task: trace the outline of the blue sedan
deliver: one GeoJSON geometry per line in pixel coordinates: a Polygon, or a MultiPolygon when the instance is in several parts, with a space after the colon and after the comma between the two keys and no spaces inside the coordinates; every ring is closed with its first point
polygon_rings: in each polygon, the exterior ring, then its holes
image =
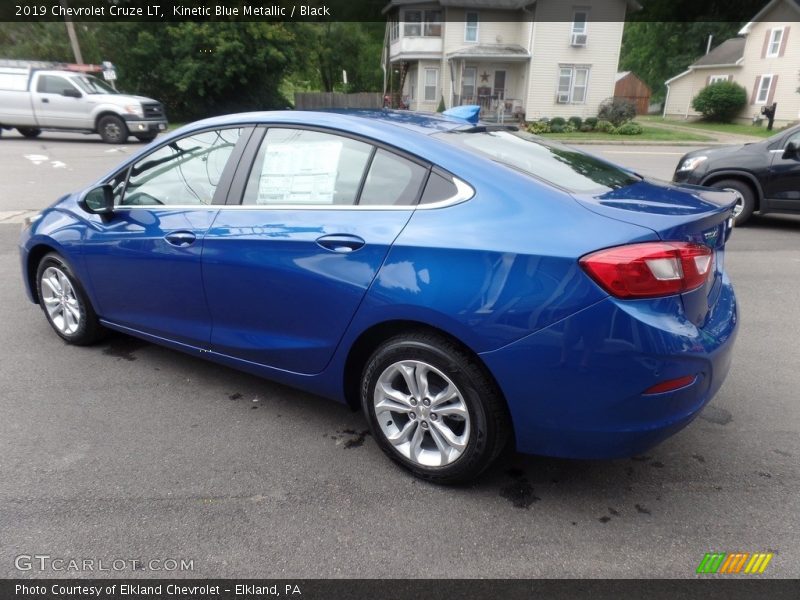
{"type": "Polygon", "coordinates": [[[31,302],[38,303],[56,334],[71,344],[91,344],[113,329],[362,408],[377,443],[388,456],[421,478],[443,483],[465,481],[484,471],[509,443],[524,453],[583,458],[621,457],[644,451],[686,426],[715,394],[727,375],[739,318],[734,293],[723,264],[735,198],[727,192],[654,181],[594,157],[509,127],[483,124],[455,115],[438,116],[386,111],[342,113],[282,112],[240,114],[197,122],[161,138],[83,190],[64,196],[25,226],[20,243],[22,276],[31,302]]]}

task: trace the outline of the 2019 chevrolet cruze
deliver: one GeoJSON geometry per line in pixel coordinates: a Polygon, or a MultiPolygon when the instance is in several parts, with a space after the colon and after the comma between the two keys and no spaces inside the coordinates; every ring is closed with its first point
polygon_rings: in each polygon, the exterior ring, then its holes
{"type": "Polygon", "coordinates": [[[158,140],[83,190],[62,197],[24,229],[20,243],[22,275],[30,300],[39,304],[56,333],[69,343],[90,344],[110,328],[363,408],[377,443],[390,457],[419,476],[442,483],[475,478],[509,442],[522,452],[567,457],[599,458],[632,455],[654,445],[687,425],[718,390],[728,371],[737,325],[737,305],[724,265],[734,200],[730,193],[652,181],[594,157],[508,127],[484,125],[459,118],[388,111],[348,113],[274,112],[233,115],[194,123],[158,140]]]}

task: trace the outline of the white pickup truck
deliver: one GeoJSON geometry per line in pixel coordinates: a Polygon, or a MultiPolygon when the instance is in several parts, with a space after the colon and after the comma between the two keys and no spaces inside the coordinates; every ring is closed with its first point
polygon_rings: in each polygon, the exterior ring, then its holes
{"type": "Polygon", "coordinates": [[[125,143],[130,134],[147,143],[161,131],[165,131],[168,125],[162,103],[145,97],[121,94],[100,79],[78,72],[10,67],[0,67],[0,135],[3,129],[15,128],[26,137],[35,138],[44,130],[74,131],[99,134],[105,142],[115,144],[125,143]]]}

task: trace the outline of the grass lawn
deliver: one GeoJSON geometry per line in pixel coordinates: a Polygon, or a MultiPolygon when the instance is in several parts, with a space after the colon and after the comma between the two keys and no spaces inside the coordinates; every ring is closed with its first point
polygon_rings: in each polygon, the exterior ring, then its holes
{"type": "Polygon", "coordinates": [[[650,127],[643,123],[639,123],[643,126],[643,133],[639,135],[621,135],[596,132],[576,133],[563,133],[559,134],[553,133],[540,134],[544,137],[555,140],[567,142],[594,141],[600,140],[617,141],[697,141],[712,141],[714,138],[698,133],[684,131],[670,130],[654,127],[650,127]]]}
{"type": "Polygon", "coordinates": [[[639,116],[636,120],[643,124],[649,122],[675,125],[713,132],[747,135],[767,138],[777,133],[780,128],[776,127],[771,131],[766,130],[766,125],[758,126],[743,124],[713,123],[714,122],[679,120],[681,119],[664,119],[663,117],[647,116],[639,116]]]}

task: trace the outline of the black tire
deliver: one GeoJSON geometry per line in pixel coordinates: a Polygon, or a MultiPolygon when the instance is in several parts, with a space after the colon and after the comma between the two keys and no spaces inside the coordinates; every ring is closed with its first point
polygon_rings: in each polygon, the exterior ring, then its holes
{"type": "MultiPolygon", "coordinates": [[[[382,450],[393,460],[419,477],[435,483],[450,484],[462,483],[475,478],[493,462],[509,442],[511,428],[506,406],[496,385],[483,366],[469,353],[455,343],[441,336],[426,332],[413,332],[389,339],[376,349],[363,370],[360,393],[362,406],[374,438],[382,450]],[[411,361],[433,367],[425,377],[431,387],[428,394],[433,398],[437,379],[441,383],[446,383],[435,371],[445,375],[456,388],[469,416],[459,435],[467,441],[462,452],[448,464],[428,466],[403,454],[388,438],[378,420],[374,400],[376,387],[380,378],[393,370],[400,361],[411,361]]],[[[405,426],[420,427],[422,443],[428,446],[427,453],[432,456],[440,451],[434,438],[434,428],[438,433],[450,418],[446,415],[438,419],[433,416],[434,409],[432,404],[424,410],[420,399],[418,408],[429,412],[418,417],[405,416],[404,412],[381,413],[387,425],[405,430],[405,426]]],[[[445,460],[441,453],[440,462],[445,460]]]]}
{"type": "Polygon", "coordinates": [[[129,135],[127,127],[123,119],[113,115],[106,115],[99,120],[98,125],[98,132],[104,142],[112,144],[120,144],[125,142],[129,135]]]}
{"type": "Polygon", "coordinates": [[[28,127],[18,127],[17,130],[20,134],[27,138],[36,138],[41,134],[42,130],[38,128],[28,127]]]}
{"type": "Polygon", "coordinates": [[[134,136],[141,142],[144,143],[148,143],[152,141],[156,138],[157,134],[153,133],[149,134],[138,134],[134,136]]]}
{"type": "Polygon", "coordinates": [[[746,223],[750,218],[755,210],[756,202],[756,197],[753,188],[748,184],[740,180],[734,179],[715,181],[711,186],[715,188],[729,190],[739,194],[741,198],[741,211],[734,218],[734,222],[736,226],[740,226],[746,223]]]}
{"type": "MultiPolygon", "coordinates": [[[[58,335],[68,343],[76,345],[88,345],[102,339],[107,331],[100,325],[97,316],[81,284],[70,267],[58,253],[52,252],[44,256],[38,266],[36,276],[36,289],[40,305],[48,321],[58,335]],[[63,274],[68,281],[72,291],[71,298],[75,299],[71,304],[78,312],[77,326],[74,331],[67,330],[57,322],[58,317],[54,318],[46,306],[46,297],[53,295],[49,290],[43,291],[43,286],[48,286],[42,282],[47,275],[52,275],[56,272],[63,274]],[[51,267],[54,271],[48,271],[51,267]]],[[[66,307],[61,313],[66,315],[66,307]]],[[[67,290],[65,295],[70,296],[67,290]]]]}

